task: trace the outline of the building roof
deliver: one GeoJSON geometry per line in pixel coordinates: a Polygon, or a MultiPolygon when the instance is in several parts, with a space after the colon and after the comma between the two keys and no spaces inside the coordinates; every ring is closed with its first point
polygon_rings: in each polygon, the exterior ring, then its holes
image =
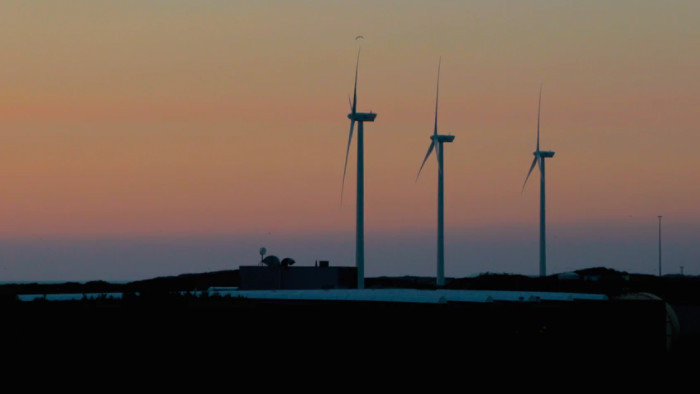
{"type": "Polygon", "coordinates": [[[510,291],[472,290],[428,290],[406,289],[331,289],[327,290],[238,290],[218,291],[222,295],[238,296],[251,299],[288,300],[348,301],[361,301],[423,303],[470,302],[491,302],[500,301],[523,302],[554,301],[594,300],[601,301],[608,300],[608,296],[601,294],[567,293],[545,292],[510,291]]]}

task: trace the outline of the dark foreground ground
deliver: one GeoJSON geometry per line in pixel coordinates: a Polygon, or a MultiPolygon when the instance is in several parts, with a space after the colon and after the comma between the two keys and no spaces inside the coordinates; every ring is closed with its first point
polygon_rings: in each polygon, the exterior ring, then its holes
{"type": "MultiPolygon", "coordinates": [[[[194,291],[216,286],[236,286],[237,271],[185,275],[116,285],[104,282],[74,283],[47,286],[36,284],[2,286],[3,334],[21,351],[16,358],[41,353],[80,355],[87,359],[106,354],[123,357],[152,357],[162,363],[163,358],[204,360],[229,357],[263,363],[282,363],[305,358],[319,362],[361,357],[371,364],[396,363],[402,364],[425,363],[430,360],[475,358],[497,362],[522,362],[531,357],[544,356],[589,363],[663,361],[679,362],[697,357],[700,346],[700,280],[690,277],[641,277],[600,269],[582,274],[578,280],[537,279],[508,275],[483,275],[477,278],[455,279],[448,283],[448,288],[557,291],[603,293],[611,296],[612,301],[540,302],[452,303],[435,305],[388,303],[340,302],[265,302],[230,297],[195,295],[194,291]],[[58,292],[81,293],[124,292],[123,300],[104,298],[74,301],[16,301],[16,294],[46,294],[58,292]],[[668,330],[668,309],[670,305],[679,320],[678,332],[668,330]],[[650,293],[658,297],[629,300],[622,295],[650,293]]],[[[429,278],[368,278],[367,287],[398,287],[431,288],[429,278]]]]}

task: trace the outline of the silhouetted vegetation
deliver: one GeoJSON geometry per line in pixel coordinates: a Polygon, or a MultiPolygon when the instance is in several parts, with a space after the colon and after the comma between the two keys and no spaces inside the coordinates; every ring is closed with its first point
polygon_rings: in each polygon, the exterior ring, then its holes
{"type": "MultiPolygon", "coordinates": [[[[264,332],[271,338],[293,334],[309,341],[317,337],[335,338],[338,333],[348,334],[370,323],[377,345],[399,351],[405,345],[394,333],[421,325],[421,335],[457,338],[451,345],[454,351],[467,350],[471,352],[478,346],[540,351],[548,347],[556,351],[563,343],[570,349],[581,351],[612,346],[633,350],[641,344],[647,349],[648,338],[663,336],[663,301],[642,301],[639,308],[630,308],[620,303],[496,303],[463,305],[445,304],[426,305],[391,303],[253,300],[205,291],[214,287],[238,287],[238,270],[197,274],[189,274],[123,283],[95,281],[85,283],[69,282],[62,284],[10,284],[0,286],[0,301],[5,315],[19,317],[18,329],[44,327],[65,332],[66,337],[85,342],[88,337],[98,342],[107,337],[122,344],[127,340],[143,344],[156,338],[174,336],[177,341],[196,337],[198,341],[210,341],[211,346],[239,341],[230,337],[232,332],[255,334],[264,332]],[[42,297],[34,301],[17,301],[20,294],[58,294],[62,293],[83,294],[78,300],[52,301],[42,297]],[[424,324],[427,320],[439,322],[428,335],[424,324]],[[476,337],[484,339],[484,343],[472,341],[476,337]]],[[[571,273],[540,278],[509,274],[487,273],[471,278],[448,278],[446,289],[503,290],[577,292],[616,295],[628,293],[652,293],[676,308],[683,332],[679,349],[690,354],[700,348],[700,278],[688,276],[657,276],[633,274],[602,268],[592,268],[571,273]]],[[[434,289],[434,278],[404,276],[366,278],[367,288],[399,288],[434,289]]],[[[347,352],[352,349],[352,342],[348,342],[347,352]]]]}
{"type": "MultiPolygon", "coordinates": [[[[553,275],[543,278],[503,273],[485,273],[475,277],[463,278],[446,278],[446,289],[490,290],[570,292],[604,294],[612,296],[628,293],[651,293],[673,304],[700,305],[700,277],[673,275],[661,277],[651,275],[635,274],[599,267],[575,271],[564,275],[553,275]]],[[[125,283],[112,283],[104,281],[92,281],[84,283],[73,282],[45,284],[35,283],[0,285],[0,303],[14,302],[18,294],[98,294],[121,293],[123,301],[133,301],[138,298],[149,303],[170,302],[182,298],[202,298],[194,294],[205,292],[213,287],[237,287],[239,283],[239,273],[237,269],[204,273],[193,273],[142,280],[125,283]]],[[[366,288],[394,288],[435,289],[435,279],[430,277],[407,276],[394,277],[383,277],[366,278],[366,288]]]]}
{"type": "Polygon", "coordinates": [[[422,289],[435,289],[435,278],[427,277],[406,276],[400,277],[391,277],[381,276],[383,277],[371,278],[365,278],[365,284],[366,288],[399,288],[422,289]]]}
{"type": "Polygon", "coordinates": [[[160,277],[152,279],[137,281],[129,283],[124,286],[128,291],[137,292],[144,292],[185,291],[204,291],[212,287],[237,287],[239,284],[239,270],[227,270],[214,272],[193,274],[184,274],[176,276],[160,277]]]}
{"type": "Polygon", "coordinates": [[[509,274],[499,274],[487,273],[471,278],[457,278],[446,283],[446,288],[453,289],[493,290],[535,291],[584,293],[603,294],[613,297],[629,293],[651,293],[663,299],[671,304],[681,304],[700,305],[700,277],[671,275],[662,277],[640,274],[632,274],[601,267],[576,271],[565,275],[553,275],[543,278],[509,274]]]}

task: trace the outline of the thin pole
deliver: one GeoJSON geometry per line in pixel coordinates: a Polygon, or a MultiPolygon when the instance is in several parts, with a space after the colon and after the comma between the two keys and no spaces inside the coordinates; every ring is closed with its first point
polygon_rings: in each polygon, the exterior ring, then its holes
{"type": "Polygon", "coordinates": [[[357,278],[357,289],[364,289],[364,197],[364,176],[363,153],[363,121],[359,121],[358,126],[357,177],[357,182],[356,231],[356,256],[357,278]]]}
{"type": "Polygon", "coordinates": [[[437,151],[439,163],[438,186],[438,233],[437,264],[437,277],[436,283],[438,287],[444,286],[444,189],[443,166],[444,161],[443,158],[443,144],[440,140],[438,147],[438,151],[437,151]]]}
{"type": "Polygon", "coordinates": [[[658,265],[659,275],[661,278],[662,274],[662,244],[661,239],[662,241],[661,234],[661,223],[662,215],[658,216],[659,221],[658,240],[658,265]]]}
{"type": "Polygon", "coordinates": [[[537,157],[541,165],[541,174],[540,181],[541,179],[540,195],[540,277],[546,277],[546,243],[545,236],[546,238],[545,217],[545,161],[544,157],[537,157]]]}

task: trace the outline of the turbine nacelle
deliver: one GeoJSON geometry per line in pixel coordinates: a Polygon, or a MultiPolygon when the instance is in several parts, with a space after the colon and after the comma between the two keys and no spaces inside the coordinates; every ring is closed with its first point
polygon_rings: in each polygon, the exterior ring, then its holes
{"type": "Polygon", "coordinates": [[[378,114],[374,113],[370,112],[371,113],[352,113],[348,114],[348,118],[354,121],[363,122],[373,122],[378,114]]]}
{"type": "Polygon", "coordinates": [[[451,135],[433,135],[429,138],[436,142],[443,143],[447,142],[448,143],[452,142],[455,138],[455,136],[451,135]]]}
{"type": "Polygon", "coordinates": [[[555,152],[551,151],[536,151],[532,153],[534,154],[532,155],[538,156],[544,158],[550,158],[554,156],[555,152]]]}

